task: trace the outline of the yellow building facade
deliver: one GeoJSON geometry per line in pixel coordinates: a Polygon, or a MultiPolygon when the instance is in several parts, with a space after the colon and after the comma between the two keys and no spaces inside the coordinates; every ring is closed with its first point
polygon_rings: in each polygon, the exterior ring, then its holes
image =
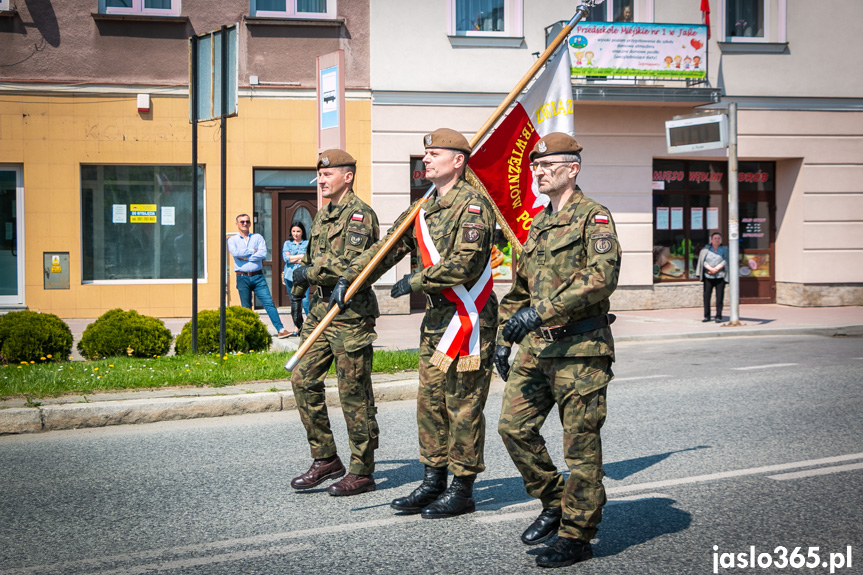
{"type": "MultiPolygon", "coordinates": [[[[141,196],[141,203],[111,203],[107,196],[94,200],[91,183],[110,179],[108,173],[154,172],[161,199],[171,194],[188,202],[189,182],[172,182],[168,174],[191,174],[192,128],[189,119],[189,104],[186,94],[159,95],[151,91],[150,110],[140,113],[134,92],[85,94],[55,88],[47,93],[5,91],[0,98],[0,171],[17,182],[17,201],[6,212],[21,214],[6,224],[6,240],[13,240],[15,257],[24,259],[16,284],[18,301],[5,307],[53,313],[65,318],[94,318],[113,308],[133,309],[155,317],[189,317],[192,309],[191,265],[182,266],[183,256],[192,261],[180,238],[188,231],[188,222],[179,218],[182,208],[155,201],[146,183],[129,183],[126,187],[141,196]],[[113,279],[104,272],[108,253],[132,277],[113,279]],[[113,254],[111,243],[117,236],[111,229],[122,230],[124,239],[140,235],[144,241],[122,240],[113,254]],[[158,248],[157,274],[147,274],[153,264],[149,251],[158,248]],[[54,254],[68,254],[68,260],[50,260],[54,254]],[[64,284],[63,275],[68,273],[68,288],[64,284]],[[174,266],[169,274],[165,265],[174,266]]],[[[236,232],[235,215],[255,212],[253,197],[257,175],[262,172],[302,176],[305,196],[314,192],[313,173],[318,150],[315,95],[306,93],[301,96],[259,97],[240,94],[237,117],[227,119],[226,232],[236,232]]],[[[219,307],[221,187],[220,129],[218,120],[198,125],[198,164],[203,167],[202,265],[198,283],[198,310],[219,307]]],[[[345,104],[345,147],[358,161],[355,192],[370,203],[371,141],[371,105],[369,97],[348,98],[345,104]]],[[[278,231],[265,236],[273,259],[268,282],[280,282],[281,268],[280,248],[270,239],[280,237],[278,231]]],[[[228,255],[229,303],[240,304],[234,287],[233,266],[228,255]]],[[[14,273],[7,264],[4,275],[14,273]]]]}

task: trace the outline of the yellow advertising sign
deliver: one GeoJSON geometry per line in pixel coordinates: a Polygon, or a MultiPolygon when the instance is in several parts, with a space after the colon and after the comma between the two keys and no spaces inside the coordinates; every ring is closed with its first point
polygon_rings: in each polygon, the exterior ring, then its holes
{"type": "Polygon", "coordinates": [[[157,223],[157,206],[154,204],[131,204],[130,209],[130,223],[157,223]]]}

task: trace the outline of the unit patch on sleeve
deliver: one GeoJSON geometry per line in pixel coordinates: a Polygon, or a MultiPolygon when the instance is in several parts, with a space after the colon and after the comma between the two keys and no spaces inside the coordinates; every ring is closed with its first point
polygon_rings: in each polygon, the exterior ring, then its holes
{"type": "Polygon", "coordinates": [[[594,250],[599,254],[604,254],[608,252],[612,249],[612,241],[607,238],[601,238],[596,240],[594,244],[594,250]]]}

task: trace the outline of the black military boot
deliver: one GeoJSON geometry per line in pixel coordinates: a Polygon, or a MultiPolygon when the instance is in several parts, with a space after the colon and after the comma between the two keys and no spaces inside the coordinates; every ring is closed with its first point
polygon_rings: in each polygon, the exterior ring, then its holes
{"type": "Polygon", "coordinates": [[[471,475],[462,477],[455,476],[450,485],[437,500],[430,504],[422,510],[422,517],[428,519],[454,517],[463,514],[475,511],[475,503],[472,497],[472,488],[477,475],[471,475]]]}
{"type": "Polygon", "coordinates": [[[447,467],[436,468],[436,467],[425,466],[424,478],[421,484],[412,492],[407,497],[397,498],[391,502],[391,507],[406,514],[415,514],[420,512],[423,508],[436,500],[446,490],[446,485],[447,467]]]}
{"type": "Polygon", "coordinates": [[[522,541],[527,545],[535,545],[546,541],[553,537],[557,532],[560,525],[562,514],[561,507],[544,509],[537,519],[524,531],[521,537],[522,541]]]}
{"type": "Polygon", "coordinates": [[[581,561],[587,560],[593,557],[591,543],[576,539],[564,537],[558,537],[552,545],[544,549],[536,558],[537,565],[541,567],[565,567],[581,561]]]}

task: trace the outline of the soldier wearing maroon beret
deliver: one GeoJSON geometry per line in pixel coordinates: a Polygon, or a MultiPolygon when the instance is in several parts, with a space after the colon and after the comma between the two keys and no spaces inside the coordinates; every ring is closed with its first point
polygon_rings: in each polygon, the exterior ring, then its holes
{"type": "Polygon", "coordinates": [[[593,557],[590,542],[597,530],[606,496],[602,482],[603,475],[600,430],[606,416],[606,386],[613,377],[611,366],[614,356],[609,298],[617,285],[620,263],[620,250],[612,217],[608,209],[585,196],[575,182],[581,167],[581,145],[569,134],[551,133],[539,140],[528,156],[540,191],[550,197],[550,204],[534,218],[509,294],[501,301],[499,318],[501,327],[493,361],[506,384],[498,430],[512,459],[521,473],[529,495],[542,500],[543,511],[520,537],[526,545],[535,545],[558,536],[556,541],[537,555],[537,565],[545,567],[563,567],[593,557]],[[571,473],[566,481],[551,460],[539,430],[556,404],[564,429],[564,457],[571,473]],[[511,369],[508,361],[512,343],[520,344],[511,369]]]}

